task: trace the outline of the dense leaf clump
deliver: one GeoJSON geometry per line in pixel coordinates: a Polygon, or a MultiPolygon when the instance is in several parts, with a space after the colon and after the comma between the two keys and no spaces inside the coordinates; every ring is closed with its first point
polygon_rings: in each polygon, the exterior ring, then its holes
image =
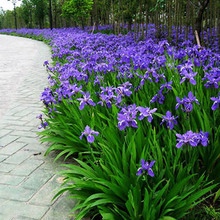
{"type": "MultiPolygon", "coordinates": [[[[72,211],[78,210],[76,219],[80,219],[87,215],[96,217],[100,216],[104,219],[181,219],[190,212],[194,213],[194,218],[202,219],[196,213],[196,206],[214,194],[220,179],[219,173],[220,165],[220,100],[219,92],[220,70],[220,54],[209,49],[199,48],[190,41],[179,41],[178,47],[170,45],[166,40],[157,42],[154,36],[154,27],[149,25],[148,35],[145,40],[136,42],[131,32],[124,36],[107,35],[98,33],[92,34],[76,28],[47,30],[18,30],[17,34],[45,40],[51,45],[53,64],[45,62],[49,75],[49,86],[43,90],[41,99],[44,104],[44,116],[39,117],[42,121],[41,127],[45,129],[40,134],[44,142],[52,142],[46,154],[56,149],[60,152],[56,159],[63,155],[71,161],[76,161],[77,165],[65,164],[66,169],[62,173],[65,177],[65,184],[57,195],[65,191],[70,191],[71,198],[78,199],[78,204],[72,211]]],[[[215,198],[215,203],[218,199],[219,191],[215,198]]]]}

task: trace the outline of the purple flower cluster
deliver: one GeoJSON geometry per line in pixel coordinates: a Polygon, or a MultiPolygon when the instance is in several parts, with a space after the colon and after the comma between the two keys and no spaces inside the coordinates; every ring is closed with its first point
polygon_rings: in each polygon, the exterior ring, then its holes
{"type": "Polygon", "coordinates": [[[120,84],[116,89],[115,87],[115,91],[117,95],[116,97],[117,103],[120,103],[122,98],[122,97],[126,96],[130,96],[132,93],[130,90],[132,86],[132,84],[128,82],[124,82],[126,83],[120,84]]]}
{"type": "Polygon", "coordinates": [[[208,138],[209,132],[205,132],[201,131],[198,133],[194,133],[190,130],[191,131],[188,131],[184,134],[183,135],[179,134],[176,134],[177,139],[178,143],[176,145],[177,148],[181,148],[184,145],[192,145],[190,146],[195,147],[199,145],[206,146],[208,145],[208,138]]]}
{"type": "Polygon", "coordinates": [[[168,122],[166,124],[168,128],[172,130],[174,126],[174,124],[177,125],[177,123],[176,118],[177,120],[178,116],[177,117],[171,116],[171,112],[169,111],[167,111],[166,114],[166,116],[162,116],[162,121],[160,125],[164,123],[164,122],[168,122]]]}
{"type": "Polygon", "coordinates": [[[157,108],[151,109],[148,107],[145,108],[140,106],[141,107],[137,107],[137,109],[140,113],[139,117],[138,118],[139,120],[143,120],[146,116],[147,118],[147,120],[151,123],[153,119],[152,114],[157,111],[157,108]]]}
{"type": "Polygon", "coordinates": [[[153,96],[150,102],[151,103],[158,102],[159,104],[163,104],[165,99],[165,96],[168,92],[172,90],[171,83],[172,85],[173,81],[167,82],[166,83],[166,79],[164,84],[161,84],[160,89],[155,96],[153,96]]]}
{"type": "Polygon", "coordinates": [[[204,78],[201,80],[207,80],[204,86],[207,88],[211,87],[214,88],[218,89],[219,88],[220,78],[220,69],[219,67],[215,67],[213,68],[208,72],[206,72],[204,78]]]}
{"type": "Polygon", "coordinates": [[[200,105],[197,99],[195,98],[197,97],[194,97],[192,92],[191,91],[188,93],[188,97],[185,96],[182,100],[178,97],[176,97],[177,102],[176,107],[177,110],[181,104],[182,107],[181,108],[183,111],[188,113],[192,111],[193,109],[193,104],[194,102],[199,105],[200,105]]]}
{"type": "Polygon", "coordinates": [[[78,138],[82,139],[84,135],[85,137],[86,135],[87,140],[89,143],[93,143],[95,139],[94,136],[94,135],[98,136],[99,134],[99,132],[97,131],[95,131],[92,129],[87,125],[85,128],[84,132],[80,132],[83,134],[78,138]]]}
{"type": "Polygon", "coordinates": [[[127,127],[138,127],[137,125],[136,116],[138,111],[137,111],[135,103],[134,105],[131,105],[126,108],[122,108],[121,112],[118,113],[118,117],[117,118],[119,122],[118,123],[118,127],[120,130],[124,130],[127,127]]]}
{"type": "Polygon", "coordinates": [[[39,125],[41,126],[37,128],[40,129],[44,128],[44,129],[48,126],[48,122],[46,120],[45,122],[43,122],[39,125]]]}
{"type": "Polygon", "coordinates": [[[90,95],[88,91],[86,93],[82,92],[81,93],[83,94],[83,98],[79,98],[76,100],[80,101],[80,104],[79,109],[81,110],[86,106],[84,105],[88,105],[95,106],[96,105],[90,97],[90,95]]]}
{"type": "Polygon", "coordinates": [[[165,99],[165,97],[160,89],[155,96],[153,96],[150,102],[151,103],[158,102],[159,104],[163,104],[165,99]]]}
{"type": "Polygon", "coordinates": [[[214,102],[211,108],[212,108],[213,111],[217,109],[219,105],[220,108],[220,95],[219,93],[219,97],[211,97],[211,100],[214,101],[214,102]]]}
{"type": "Polygon", "coordinates": [[[139,176],[140,175],[145,173],[146,172],[152,177],[154,177],[155,176],[153,171],[152,168],[152,167],[156,161],[151,161],[150,164],[146,161],[143,159],[141,159],[141,166],[138,170],[136,174],[137,175],[139,176]]]}
{"type": "Polygon", "coordinates": [[[156,113],[157,108],[151,109],[148,107],[143,107],[139,106],[138,108],[135,104],[123,108],[118,114],[118,116],[117,118],[119,122],[118,123],[118,127],[120,130],[124,130],[127,127],[138,127],[136,119],[138,111],[140,114],[138,118],[139,120],[143,120],[146,116],[147,118],[147,120],[151,123],[153,119],[152,115],[155,111],[156,113]]]}
{"type": "Polygon", "coordinates": [[[181,82],[180,80],[180,84],[184,82],[186,80],[188,80],[191,84],[196,85],[196,82],[194,78],[197,74],[198,73],[193,71],[193,66],[194,66],[190,60],[188,60],[185,64],[181,65],[178,66],[178,67],[180,70],[180,74],[182,77],[181,82]]]}
{"type": "MultiPolygon", "coordinates": [[[[177,67],[181,76],[181,83],[187,80],[192,84],[196,84],[195,77],[197,74],[195,71],[196,66],[203,64],[205,73],[204,80],[208,80],[205,85],[207,88],[211,87],[218,88],[219,84],[219,67],[213,67],[219,65],[219,56],[209,50],[205,49],[198,51],[197,47],[192,45],[193,38],[186,41],[179,37],[180,42],[179,47],[175,47],[167,43],[166,38],[158,42],[155,36],[156,31],[154,25],[149,24],[146,39],[137,43],[134,39],[134,35],[130,34],[125,36],[105,35],[99,33],[95,34],[90,34],[78,28],[61,29],[47,30],[28,30],[26,29],[18,30],[18,33],[31,36],[41,36],[45,39],[50,40],[52,48],[52,55],[57,61],[54,67],[49,67],[48,61],[45,61],[45,65],[51,73],[50,78],[50,87],[46,88],[42,95],[41,99],[49,110],[54,111],[51,105],[55,105],[65,99],[77,99],[80,103],[80,109],[82,109],[87,105],[92,106],[96,105],[94,101],[98,99],[97,104],[110,109],[114,103],[118,107],[128,105],[129,98],[133,98],[145,85],[146,81],[156,85],[161,83],[160,87],[149,103],[156,103],[163,104],[167,93],[171,91],[175,86],[172,81],[168,81],[167,76],[166,67],[175,72],[176,66],[176,59],[181,64],[177,67]],[[92,91],[85,87],[90,83],[95,86],[96,91],[92,91]],[[167,62],[167,55],[171,58],[172,63],[167,62]],[[86,91],[81,98],[77,94],[83,93],[81,90],[86,91]],[[114,79],[109,82],[109,78],[114,79]],[[64,57],[66,61],[63,62],[64,57]]],[[[188,97],[181,100],[177,97],[177,108],[181,105],[182,109],[187,112],[191,111],[193,107],[193,102],[199,103],[196,99],[193,101],[188,97]]],[[[131,118],[135,120],[134,113],[127,120],[129,125],[137,125],[131,118]]],[[[113,27],[108,26],[99,28],[105,28],[110,29],[113,27]]],[[[145,117],[143,113],[141,117],[145,117]]],[[[121,115],[120,117],[126,117],[121,115]]]]}
{"type": "Polygon", "coordinates": [[[167,90],[166,93],[168,93],[170,89],[171,91],[172,89],[171,84],[172,86],[173,81],[169,81],[171,82],[166,82],[163,84],[161,84],[160,90],[161,92],[165,90],[167,90]]]}
{"type": "Polygon", "coordinates": [[[104,102],[108,108],[111,108],[112,106],[112,102],[114,98],[115,100],[114,89],[113,87],[105,87],[107,88],[101,87],[102,90],[100,96],[99,94],[99,98],[102,100],[100,101],[96,104],[101,104],[99,105],[104,106],[104,102]]]}
{"type": "MultiPolygon", "coordinates": [[[[52,57],[56,61],[54,67],[50,67],[48,60],[44,63],[50,75],[48,76],[50,86],[43,91],[41,98],[49,113],[47,117],[53,117],[57,106],[65,99],[67,99],[67,103],[79,105],[79,109],[83,110],[87,105],[91,107],[96,106],[95,110],[103,112],[113,112],[114,107],[118,113],[117,116],[118,121],[117,126],[121,130],[131,127],[145,126],[145,121],[152,122],[155,111],[159,111],[170,110],[163,114],[161,124],[165,123],[167,128],[171,130],[174,129],[178,119],[178,123],[181,123],[183,119],[171,114],[173,100],[169,103],[165,103],[165,100],[177,99],[176,110],[180,107],[183,111],[188,113],[192,111],[195,104],[200,105],[204,104],[202,97],[198,100],[194,95],[201,78],[205,73],[203,79],[205,88],[212,91],[206,94],[212,94],[211,100],[213,101],[212,110],[217,110],[220,105],[220,97],[216,95],[220,80],[220,55],[208,49],[202,48],[199,51],[197,46],[193,45],[194,35],[189,36],[189,41],[184,41],[184,32],[178,36],[178,46],[173,46],[176,42],[167,43],[166,39],[156,40],[156,30],[154,25],[149,25],[146,37],[143,41],[136,42],[133,32],[125,36],[105,35],[99,33],[95,34],[91,34],[78,28],[46,30],[18,30],[18,33],[31,36],[41,36],[45,39],[49,40],[52,47],[52,57]],[[185,92],[191,91],[183,98],[176,97],[174,94],[180,92],[182,86],[185,92]],[[157,104],[164,104],[163,107],[157,104]],[[156,104],[158,108],[153,108],[156,104]],[[190,91],[191,87],[195,90],[190,91]],[[148,106],[151,102],[152,106],[148,106]]],[[[177,147],[179,148],[185,145],[197,146],[200,145],[207,146],[208,142],[208,132],[193,133],[191,130],[183,134],[177,134],[177,147]]],[[[80,138],[86,137],[89,143],[93,143],[95,138],[99,133],[93,130],[87,125],[80,138]]],[[[141,166],[138,171],[139,175],[146,171],[152,176],[153,174],[151,168],[155,162],[153,161],[149,164],[142,159],[141,166]]],[[[80,116],[83,120],[83,112],[79,111],[80,116]]],[[[43,122],[42,127],[47,126],[46,122],[43,122]]]]}

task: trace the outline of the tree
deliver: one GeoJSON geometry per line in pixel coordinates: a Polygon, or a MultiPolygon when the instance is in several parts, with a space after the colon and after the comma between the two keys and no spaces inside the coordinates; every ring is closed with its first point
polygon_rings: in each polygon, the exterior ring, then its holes
{"type": "Polygon", "coordinates": [[[34,11],[35,17],[35,19],[40,28],[43,28],[44,26],[44,19],[47,13],[47,4],[46,0],[30,0],[31,4],[32,3],[34,11]]]}
{"type": "Polygon", "coordinates": [[[32,28],[33,26],[33,15],[32,13],[33,9],[33,5],[30,0],[23,0],[22,3],[21,7],[22,11],[22,17],[25,23],[28,28],[32,28]]]}
{"type": "Polygon", "coordinates": [[[52,31],[53,27],[53,23],[52,12],[52,2],[51,1],[53,0],[49,0],[49,16],[50,28],[52,31]]]}
{"type": "Polygon", "coordinates": [[[93,4],[93,0],[67,0],[63,5],[62,10],[63,8],[63,15],[66,17],[72,17],[74,21],[81,24],[84,30],[85,24],[85,19],[88,19],[91,11],[92,9],[93,4]]]}
{"type": "Polygon", "coordinates": [[[210,1],[211,0],[198,0],[195,2],[191,1],[191,2],[193,5],[197,10],[195,24],[195,29],[198,33],[199,38],[201,39],[201,33],[202,27],[203,15],[210,1]]]}

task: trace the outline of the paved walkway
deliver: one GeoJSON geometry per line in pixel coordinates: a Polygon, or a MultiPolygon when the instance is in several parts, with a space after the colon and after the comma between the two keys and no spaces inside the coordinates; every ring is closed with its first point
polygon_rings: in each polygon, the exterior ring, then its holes
{"type": "Polygon", "coordinates": [[[47,146],[39,144],[38,138],[36,135],[39,120],[35,117],[40,114],[43,106],[40,102],[40,95],[47,83],[47,74],[42,64],[46,60],[50,57],[50,52],[48,47],[41,42],[17,37],[0,35],[0,220],[23,220],[32,219],[55,220],[67,220],[72,219],[69,215],[69,211],[73,208],[74,202],[63,197],[59,197],[56,201],[50,201],[55,194],[54,190],[59,187],[61,179],[59,176],[55,175],[59,169],[58,163],[53,163],[53,155],[46,158],[43,156],[47,146]]]}

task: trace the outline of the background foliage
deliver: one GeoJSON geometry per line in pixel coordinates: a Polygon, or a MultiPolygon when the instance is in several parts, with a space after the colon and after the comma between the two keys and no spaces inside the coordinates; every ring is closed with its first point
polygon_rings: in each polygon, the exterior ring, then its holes
{"type": "MultiPolygon", "coordinates": [[[[161,0],[85,0],[81,1],[75,0],[22,0],[22,5],[16,9],[17,12],[18,28],[49,28],[80,26],[96,26],[96,32],[98,29],[98,25],[112,25],[114,29],[110,32],[117,34],[122,33],[126,33],[132,29],[136,33],[141,33],[142,38],[146,35],[145,26],[150,23],[156,24],[157,36],[158,39],[163,38],[164,32],[168,33],[167,39],[169,43],[173,37],[171,35],[172,29],[175,28],[175,34],[179,35],[183,33],[185,39],[188,40],[188,34],[192,28],[193,34],[196,29],[200,37],[202,45],[206,44],[206,46],[212,44],[212,39],[218,37],[220,40],[220,2],[217,0],[161,0]],[[208,36],[208,32],[211,38],[210,40],[206,40],[208,36]]],[[[0,28],[15,28],[14,17],[14,12],[0,10],[0,28]]],[[[136,36],[137,40],[141,36],[136,36]]]]}

